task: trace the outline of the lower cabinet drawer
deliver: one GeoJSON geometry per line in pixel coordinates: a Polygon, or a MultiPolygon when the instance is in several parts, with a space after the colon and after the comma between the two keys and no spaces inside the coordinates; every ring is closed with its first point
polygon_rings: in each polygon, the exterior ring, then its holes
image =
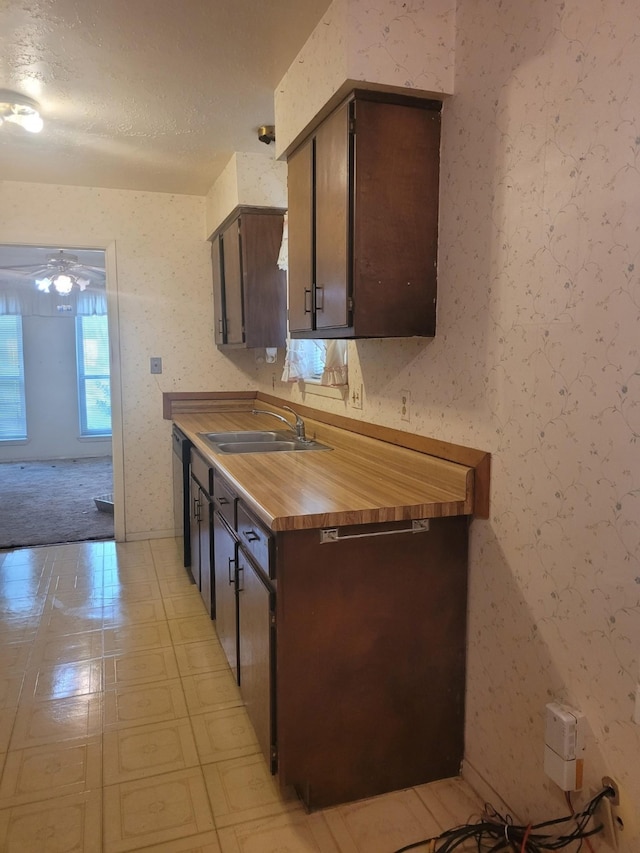
{"type": "Polygon", "coordinates": [[[236,511],[237,497],[231,486],[217,471],[214,477],[213,490],[214,499],[216,507],[222,516],[234,530],[236,526],[236,511]]]}
{"type": "Polygon", "coordinates": [[[240,541],[245,551],[249,553],[268,578],[273,576],[270,573],[270,556],[272,544],[272,534],[248,512],[242,503],[238,503],[237,512],[237,530],[240,541]]]}
{"type": "Polygon", "coordinates": [[[205,459],[192,447],[190,456],[191,468],[191,474],[198,482],[205,492],[210,496],[213,492],[213,469],[205,459]]]}

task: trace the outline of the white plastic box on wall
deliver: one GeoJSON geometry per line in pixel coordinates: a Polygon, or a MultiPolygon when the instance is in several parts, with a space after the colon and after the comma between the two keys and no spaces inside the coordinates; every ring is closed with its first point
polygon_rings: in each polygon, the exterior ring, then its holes
{"type": "Polygon", "coordinates": [[[560,703],[549,703],[546,705],[545,730],[544,771],[563,791],[576,791],[581,789],[583,785],[586,718],[582,712],[560,703]]]}

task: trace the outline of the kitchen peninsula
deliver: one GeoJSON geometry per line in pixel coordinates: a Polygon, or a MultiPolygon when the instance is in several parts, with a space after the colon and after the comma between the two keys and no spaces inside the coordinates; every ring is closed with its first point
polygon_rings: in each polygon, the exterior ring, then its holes
{"type": "Polygon", "coordinates": [[[209,490],[212,536],[208,556],[213,583],[212,614],[266,758],[283,786],[293,785],[309,809],[323,807],[458,774],[463,750],[468,526],[472,515],[487,517],[489,487],[489,454],[296,405],[305,422],[307,436],[331,447],[328,451],[223,454],[213,450],[201,433],[274,429],[273,417],[251,414],[253,408],[281,412],[287,401],[258,392],[202,394],[164,394],[164,417],[173,421],[191,443],[199,490],[209,490]]]}

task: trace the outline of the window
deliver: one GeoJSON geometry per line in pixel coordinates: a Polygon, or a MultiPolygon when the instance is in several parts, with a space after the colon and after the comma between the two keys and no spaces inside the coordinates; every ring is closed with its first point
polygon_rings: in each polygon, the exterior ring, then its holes
{"type": "Polygon", "coordinates": [[[93,315],[91,316],[77,316],[76,321],[76,340],[80,427],[80,436],[111,436],[111,414],[108,327],[107,315],[93,315]]]}
{"type": "Polygon", "coordinates": [[[348,385],[347,352],[346,340],[294,340],[288,339],[287,344],[287,350],[282,381],[296,381],[300,380],[310,383],[334,387],[348,385]]]}
{"type": "Polygon", "coordinates": [[[0,315],[0,441],[23,440],[27,437],[22,326],[22,317],[18,315],[0,315]]]}

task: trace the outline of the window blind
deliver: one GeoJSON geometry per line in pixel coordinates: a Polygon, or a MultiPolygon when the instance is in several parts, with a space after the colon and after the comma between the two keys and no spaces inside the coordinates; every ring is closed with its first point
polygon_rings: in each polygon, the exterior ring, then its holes
{"type": "Polygon", "coordinates": [[[77,316],[76,323],[77,359],[80,430],[81,436],[111,436],[111,411],[108,327],[107,317],[103,315],[77,316]]]}
{"type": "Polygon", "coordinates": [[[23,440],[27,438],[22,327],[22,317],[18,315],[0,315],[0,440],[23,440]]]}

